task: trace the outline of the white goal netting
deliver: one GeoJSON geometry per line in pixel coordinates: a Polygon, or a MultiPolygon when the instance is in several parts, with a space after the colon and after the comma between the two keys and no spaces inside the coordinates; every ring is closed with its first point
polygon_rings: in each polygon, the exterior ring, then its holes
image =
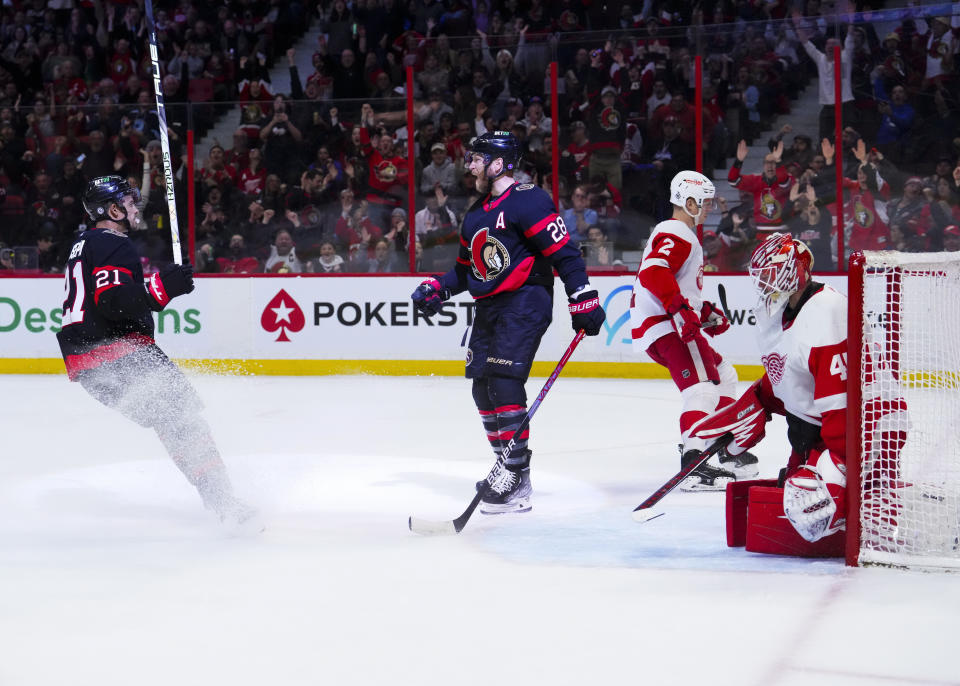
{"type": "Polygon", "coordinates": [[[960,332],[960,253],[924,253],[866,252],[863,270],[861,369],[860,375],[862,435],[860,446],[860,541],[859,562],[921,568],[960,568],[960,332]]]}

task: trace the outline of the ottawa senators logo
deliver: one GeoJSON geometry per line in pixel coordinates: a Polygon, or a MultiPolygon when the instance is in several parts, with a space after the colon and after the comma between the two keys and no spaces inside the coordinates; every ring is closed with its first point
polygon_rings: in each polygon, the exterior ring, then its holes
{"type": "Polygon", "coordinates": [[[781,215],[782,207],[771,192],[767,192],[762,195],[761,204],[761,214],[768,219],[771,220],[779,219],[781,215]]]}
{"type": "Polygon", "coordinates": [[[398,171],[396,166],[389,160],[382,160],[375,168],[375,173],[377,177],[381,182],[390,183],[396,179],[398,171]]]}
{"type": "Polygon", "coordinates": [[[619,112],[614,107],[606,107],[600,112],[599,119],[601,128],[607,131],[612,131],[617,129],[620,127],[621,121],[619,112]]]}
{"type": "Polygon", "coordinates": [[[309,205],[303,209],[301,213],[301,223],[311,226],[318,226],[321,222],[321,215],[319,210],[313,205],[309,205]]]}
{"type": "Polygon", "coordinates": [[[864,205],[859,197],[857,196],[854,207],[854,216],[856,224],[862,227],[869,227],[873,225],[874,221],[874,214],[864,205]]]}
{"type": "Polygon", "coordinates": [[[510,266],[510,255],[504,245],[498,240],[491,236],[488,228],[483,228],[475,234],[471,241],[470,250],[472,269],[475,277],[484,282],[494,280],[510,266]]]}

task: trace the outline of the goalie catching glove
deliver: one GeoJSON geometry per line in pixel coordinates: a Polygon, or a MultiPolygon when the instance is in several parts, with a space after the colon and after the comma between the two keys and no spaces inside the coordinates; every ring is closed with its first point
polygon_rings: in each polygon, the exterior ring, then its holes
{"type": "Polygon", "coordinates": [[[582,328],[588,336],[595,336],[599,334],[605,320],[605,312],[600,304],[598,292],[590,287],[589,283],[568,298],[568,309],[571,315],[573,330],[579,332],[582,328]]]}
{"type": "Polygon", "coordinates": [[[412,294],[411,298],[416,309],[429,316],[437,313],[441,308],[444,302],[449,299],[451,295],[449,290],[442,288],[440,282],[435,278],[430,278],[423,281],[412,294]]]}
{"type": "Polygon", "coordinates": [[[758,393],[762,380],[756,382],[736,401],[707,416],[694,425],[691,430],[691,436],[713,442],[728,433],[733,434],[733,438],[726,448],[727,453],[732,456],[739,455],[761,441],[765,434],[765,425],[771,416],[763,404],[758,393]]]}
{"type": "Polygon", "coordinates": [[[706,333],[712,337],[725,332],[730,328],[731,323],[722,310],[717,307],[714,303],[708,301],[704,301],[701,308],[700,319],[706,333]]]}
{"type": "Polygon", "coordinates": [[[807,464],[801,466],[794,475],[788,478],[784,485],[784,513],[795,529],[806,541],[813,542],[845,528],[845,464],[825,449],[819,456],[814,452],[807,464]]]}

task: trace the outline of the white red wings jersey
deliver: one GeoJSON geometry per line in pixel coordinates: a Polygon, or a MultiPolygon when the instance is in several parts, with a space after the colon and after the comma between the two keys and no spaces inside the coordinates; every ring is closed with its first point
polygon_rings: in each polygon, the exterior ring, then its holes
{"type": "Polygon", "coordinates": [[[802,306],[794,319],[784,322],[783,311],[770,318],[763,307],[755,310],[761,359],[775,396],[781,401],[788,412],[807,422],[819,426],[846,408],[847,350],[847,298],[829,286],[816,284],[819,288],[802,306]]]}
{"type": "Polygon", "coordinates": [[[639,278],[641,272],[651,267],[666,267],[675,279],[681,294],[689,303],[695,312],[699,312],[702,304],[703,269],[703,251],[695,232],[682,221],[670,219],[656,225],[645,247],[636,279],[634,283],[630,317],[634,349],[644,351],[657,339],[675,330],[672,321],[659,298],[641,284],[639,278]]]}

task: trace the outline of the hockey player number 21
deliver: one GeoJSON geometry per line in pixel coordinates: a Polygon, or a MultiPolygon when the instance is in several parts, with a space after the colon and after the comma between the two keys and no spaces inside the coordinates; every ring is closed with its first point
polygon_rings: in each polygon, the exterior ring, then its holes
{"type": "Polygon", "coordinates": [[[841,381],[845,381],[847,378],[847,357],[846,353],[836,353],[831,360],[830,371],[831,375],[839,375],[841,381]]]}
{"type": "MultiPolygon", "coordinates": [[[[66,295],[67,300],[64,304],[64,313],[62,325],[65,326],[70,324],[82,322],[84,317],[83,306],[85,298],[85,288],[82,273],[82,264],[79,260],[68,273],[65,281],[66,295]],[[72,303],[69,299],[70,295],[70,282],[71,278],[75,285],[75,293],[72,303]]],[[[100,279],[98,274],[98,287],[100,279]]],[[[106,272],[101,272],[101,274],[106,274],[106,272]]]]}

